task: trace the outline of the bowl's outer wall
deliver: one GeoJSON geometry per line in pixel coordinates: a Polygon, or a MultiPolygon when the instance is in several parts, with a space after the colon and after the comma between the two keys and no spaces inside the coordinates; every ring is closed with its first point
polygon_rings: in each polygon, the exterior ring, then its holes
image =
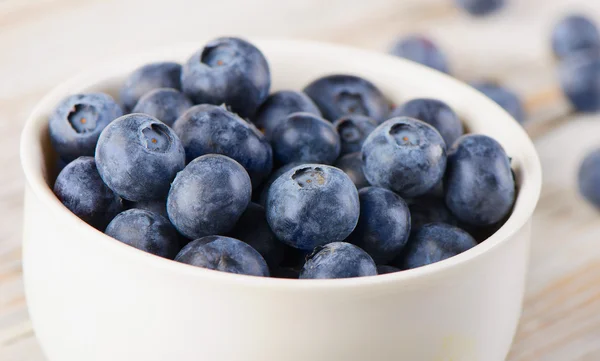
{"type": "Polygon", "coordinates": [[[518,323],[523,296],[530,237],[530,217],[538,197],[541,179],[537,157],[527,136],[506,113],[485,98],[453,80],[416,65],[375,54],[327,45],[301,42],[259,41],[258,45],[270,60],[275,89],[299,89],[318,76],[331,73],[349,72],[364,76],[380,86],[389,97],[397,102],[420,96],[438,97],[450,103],[465,120],[471,131],[492,135],[501,142],[513,158],[521,190],[514,214],[504,227],[488,241],[464,254],[429,268],[376,277],[335,282],[270,280],[223,274],[172,263],[138,251],[110,239],[80,221],[60,205],[40,179],[43,175],[49,184],[54,156],[47,139],[47,116],[53,105],[69,93],[90,89],[114,92],[117,86],[132,68],[146,62],[171,58],[182,61],[195,50],[195,46],[183,46],[105,66],[59,87],[39,105],[24,132],[22,154],[27,181],[25,203],[23,259],[26,294],[33,325],[44,350],[51,361],[103,361],[226,360],[299,361],[314,360],[341,361],[390,360],[435,361],[450,360],[473,361],[500,361],[505,359],[518,323]],[[28,145],[28,137],[38,138],[28,145]]]}

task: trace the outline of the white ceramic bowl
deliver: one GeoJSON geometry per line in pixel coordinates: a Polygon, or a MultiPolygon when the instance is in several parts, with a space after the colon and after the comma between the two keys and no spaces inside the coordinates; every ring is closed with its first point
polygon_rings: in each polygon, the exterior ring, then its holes
{"type": "Polygon", "coordinates": [[[22,135],[21,154],[26,181],[23,260],[26,294],[33,326],[50,361],[157,361],[174,360],[349,361],[424,360],[504,361],[518,324],[522,303],[530,240],[530,222],[541,188],[541,171],[536,151],[523,129],[492,101],[455,79],[416,64],[385,55],[333,45],[287,40],[283,41],[254,41],[270,61],[274,90],[286,88],[299,89],[315,78],[332,73],[354,73],[375,82],[391,100],[399,103],[415,97],[436,97],[449,103],[464,120],[471,132],[488,134],[500,142],[512,158],[520,189],[512,216],[500,230],[483,243],[455,257],[426,267],[381,276],[338,280],[288,280],[241,276],[193,267],[146,254],[117,241],[86,225],[62,206],[52,192],[55,158],[47,133],[47,119],[51,110],[64,96],[81,91],[100,90],[114,94],[130,70],[147,62],[162,60],[184,61],[201,43],[178,46],[127,59],[117,57],[114,62],[100,66],[57,87],[41,101],[29,119],[22,135]]]}

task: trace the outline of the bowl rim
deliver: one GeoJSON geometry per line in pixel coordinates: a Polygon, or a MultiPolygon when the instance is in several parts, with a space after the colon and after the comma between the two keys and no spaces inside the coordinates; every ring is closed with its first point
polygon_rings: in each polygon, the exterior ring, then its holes
{"type": "Polygon", "coordinates": [[[420,280],[425,277],[433,277],[477,259],[509,241],[531,218],[540,196],[542,180],[541,164],[533,143],[521,125],[499,106],[467,84],[450,76],[416,63],[387,54],[343,45],[308,40],[249,38],[259,48],[266,46],[285,51],[320,52],[334,52],[340,55],[356,57],[382,67],[402,68],[408,72],[418,72],[429,77],[435,77],[446,86],[459,88],[479,102],[486,102],[488,107],[494,107],[505,114],[506,127],[521,140],[520,145],[526,162],[520,166],[524,169],[522,182],[511,214],[502,227],[483,242],[465,252],[442,261],[418,268],[376,276],[340,279],[287,279],[268,277],[258,277],[221,272],[197,267],[166,259],[141,251],[116,240],[88,225],[63,206],[45,180],[43,170],[39,166],[43,158],[40,137],[48,124],[43,115],[55,107],[55,97],[70,95],[69,89],[87,86],[120,72],[128,65],[141,64],[159,59],[170,60],[163,55],[185,50],[191,54],[202,42],[187,43],[159,48],[153,51],[129,54],[116,60],[102,62],[74,76],[55,87],[40,100],[28,117],[20,138],[20,157],[27,187],[51,212],[55,217],[62,217],[75,230],[89,236],[83,238],[126,256],[155,268],[192,277],[253,287],[282,288],[289,290],[331,290],[365,288],[420,280]]]}

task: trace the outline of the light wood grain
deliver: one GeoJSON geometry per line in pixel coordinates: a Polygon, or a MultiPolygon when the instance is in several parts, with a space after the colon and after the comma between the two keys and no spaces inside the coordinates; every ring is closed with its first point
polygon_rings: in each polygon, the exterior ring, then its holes
{"type": "Polygon", "coordinates": [[[404,1],[390,0],[335,0],[326,2],[315,0],[287,2],[274,0],[199,2],[176,0],[161,3],[138,0],[121,1],[33,0],[2,0],[0,6],[0,130],[3,139],[0,145],[0,233],[0,361],[43,361],[44,357],[34,337],[24,301],[20,256],[23,179],[18,164],[18,137],[25,118],[39,98],[54,85],[74,73],[104,59],[182,41],[191,41],[224,34],[305,38],[337,42],[382,51],[401,33],[423,32],[433,37],[449,56],[454,75],[468,81],[484,77],[498,80],[512,87],[525,98],[529,119],[526,128],[535,141],[541,156],[545,180],[539,206],[534,218],[534,238],[528,288],[522,320],[509,361],[598,361],[600,357],[600,249],[596,242],[600,231],[600,214],[578,197],[575,182],[576,169],[584,152],[600,144],[600,116],[574,116],[556,84],[555,66],[547,42],[549,29],[562,12],[581,9],[600,18],[600,2],[556,0],[513,0],[505,11],[486,19],[470,18],[454,8],[449,0],[404,1]]]}

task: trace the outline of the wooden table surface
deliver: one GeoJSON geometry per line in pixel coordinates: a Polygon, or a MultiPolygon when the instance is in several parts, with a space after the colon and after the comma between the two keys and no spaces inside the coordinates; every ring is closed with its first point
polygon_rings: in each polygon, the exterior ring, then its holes
{"type": "Polygon", "coordinates": [[[123,1],[31,0],[0,0],[0,247],[0,361],[45,361],[32,331],[24,299],[20,255],[23,180],[18,159],[19,134],[25,120],[34,105],[51,87],[72,74],[105,59],[158,46],[227,34],[304,38],[343,43],[380,51],[385,50],[397,35],[421,31],[435,39],[449,56],[454,75],[466,81],[485,77],[499,80],[512,87],[525,98],[530,119],[525,127],[536,143],[543,164],[544,184],[541,199],[534,218],[534,235],[527,293],[520,327],[508,361],[542,361],[600,360],[600,213],[585,203],[576,192],[576,168],[585,151],[600,144],[600,116],[573,114],[557,89],[555,66],[549,50],[548,35],[550,27],[560,15],[573,10],[593,14],[600,22],[600,2],[559,0],[507,0],[511,5],[502,12],[484,19],[474,19],[455,9],[449,0],[370,0],[333,0],[326,2],[311,0],[289,2],[274,0],[222,0],[217,2],[174,0],[161,3],[138,0],[123,1]]]}

